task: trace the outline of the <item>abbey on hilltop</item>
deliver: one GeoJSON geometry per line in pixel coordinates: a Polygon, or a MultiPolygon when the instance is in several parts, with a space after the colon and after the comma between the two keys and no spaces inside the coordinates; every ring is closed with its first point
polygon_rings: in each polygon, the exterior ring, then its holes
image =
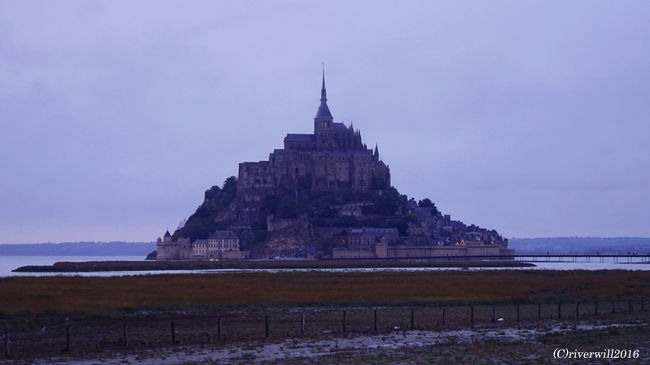
{"type": "Polygon", "coordinates": [[[240,163],[239,168],[237,191],[237,200],[242,204],[238,221],[243,224],[248,224],[259,220],[265,196],[291,194],[300,186],[316,190],[341,191],[364,191],[377,188],[386,188],[390,186],[390,169],[379,159],[379,151],[377,145],[372,151],[363,143],[359,130],[354,130],[353,125],[346,126],[342,123],[334,122],[327,103],[325,80],[323,73],[320,103],[314,121],[314,134],[288,134],[284,139],[284,148],[274,150],[266,161],[240,163]]]}
{"type": "Polygon", "coordinates": [[[164,239],[158,239],[157,260],[188,259],[240,259],[250,257],[288,256],[295,257],[417,257],[460,255],[495,255],[512,254],[513,250],[507,249],[507,242],[498,232],[452,220],[449,215],[442,215],[430,199],[415,200],[399,193],[391,184],[390,168],[380,159],[378,146],[371,150],[363,143],[360,131],[334,120],[327,104],[325,77],[323,72],[320,103],[313,121],[313,134],[288,134],[284,139],[284,148],[274,150],[265,161],[239,163],[238,177],[228,177],[222,186],[214,186],[206,191],[203,203],[173,234],[166,233],[164,239]]]}

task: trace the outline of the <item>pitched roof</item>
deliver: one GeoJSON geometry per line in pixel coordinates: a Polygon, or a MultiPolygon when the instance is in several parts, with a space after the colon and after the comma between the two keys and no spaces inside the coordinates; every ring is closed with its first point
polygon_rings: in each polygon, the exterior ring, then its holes
{"type": "Polygon", "coordinates": [[[315,118],[333,118],[332,116],[325,99],[325,101],[321,101],[321,103],[317,111],[315,118]]]}
{"type": "Polygon", "coordinates": [[[312,134],[288,134],[285,138],[286,141],[307,141],[312,142],[310,141],[315,141],[315,136],[312,134]]]}

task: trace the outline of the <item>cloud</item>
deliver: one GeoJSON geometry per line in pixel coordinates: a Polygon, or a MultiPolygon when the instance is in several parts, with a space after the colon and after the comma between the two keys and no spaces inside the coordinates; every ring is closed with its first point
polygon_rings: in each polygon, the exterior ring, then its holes
{"type": "Polygon", "coordinates": [[[204,190],[237,172],[237,162],[266,159],[271,149],[281,147],[285,132],[310,132],[319,96],[320,62],[326,62],[329,103],[335,118],[356,124],[369,146],[378,142],[383,159],[392,167],[393,181],[401,191],[417,198],[429,196],[454,217],[517,236],[572,235],[647,235],[650,171],[648,114],[650,38],[648,2],[605,3],[493,2],[368,2],[313,4],[301,2],[178,2],[64,1],[56,2],[5,2],[0,5],[0,138],[1,202],[0,219],[10,225],[1,230],[0,242],[61,241],[87,234],[86,240],[146,240],[175,225],[199,204],[204,190]]]}

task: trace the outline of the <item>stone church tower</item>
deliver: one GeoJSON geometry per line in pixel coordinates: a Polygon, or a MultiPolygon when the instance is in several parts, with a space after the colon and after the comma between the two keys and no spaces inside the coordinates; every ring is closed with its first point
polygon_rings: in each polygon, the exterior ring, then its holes
{"type": "Polygon", "coordinates": [[[324,71],[323,69],[322,83],[320,105],[317,111],[316,115],[314,119],[314,134],[327,133],[327,131],[331,130],[333,126],[333,118],[331,113],[327,104],[325,81],[324,71]]]}
{"type": "Polygon", "coordinates": [[[266,161],[240,163],[239,168],[237,192],[238,208],[238,224],[246,225],[264,220],[261,214],[262,204],[266,197],[273,196],[279,197],[294,196],[298,188],[325,191],[359,191],[387,189],[390,185],[390,169],[379,158],[378,148],[370,149],[362,142],[360,131],[333,120],[327,101],[324,73],[323,71],[320,102],[314,121],[314,134],[287,134],[284,140],[284,148],[274,150],[266,161]]]}

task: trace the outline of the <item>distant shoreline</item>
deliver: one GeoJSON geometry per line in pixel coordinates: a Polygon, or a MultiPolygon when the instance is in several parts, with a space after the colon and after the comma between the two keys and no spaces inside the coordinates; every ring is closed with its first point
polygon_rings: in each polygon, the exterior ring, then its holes
{"type": "Polygon", "coordinates": [[[14,272],[34,273],[45,272],[94,272],[172,270],[198,270],[221,269],[299,269],[356,268],[384,268],[391,267],[402,268],[425,267],[458,267],[462,268],[485,267],[534,267],[534,264],[508,261],[473,261],[445,262],[426,260],[356,260],[280,260],[258,261],[144,261],[100,261],[78,262],[57,262],[52,265],[33,265],[23,266],[11,271],[14,272]]]}
{"type": "Polygon", "coordinates": [[[129,242],[113,241],[111,242],[74,242],[52,243],[16,244],[0,244],[0,256],[140,256],[145,257],[151,252],[156,250],[156,246],[154,242],[129,242]]]}

